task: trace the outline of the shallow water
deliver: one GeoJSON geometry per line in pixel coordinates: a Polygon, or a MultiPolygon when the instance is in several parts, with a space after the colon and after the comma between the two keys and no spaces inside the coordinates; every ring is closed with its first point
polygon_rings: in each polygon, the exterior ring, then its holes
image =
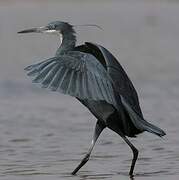
{"type": "Polygon", "coordinates": [[[91,28],[78,28],[78,34],[79,42],[88,41],[96,42],[105,46],[119,59],[133,81],[138,91],[142,108],[146,119],[166,130],[167,136],[161,139],[148,133],[144,133],[136,139],[131,139],[140,152],[135,171],[135,180],[161,180],[170,179],[174,180],[179,178],[179,142],[178,133],[179,125],[178,121],[179,117],[179,63],[178,59],[179,55],[178,49],[179,45],[179,25],[178,21],[179,13],[179,3],[175,1],[155,1],[145,2],[140,0],[95,2],[67,1],[29,1],[0,1],[0,53],[1,57],[0,64],[0,179],[7,180],[30,180],[35,179],[42,180],[71,179],[75,180],[98,179],[129,179],[128,174],[132,156],[131,151],[118,135],[106,129],[102,134],[94,149],[90,160],[75,177],[70,174],[88,149],[96,119],[78,101],[73,98],[41,89],[31,83],[23,71],[24,67],[45,57],[51,57],[55,51],[58,43],[56,36],[32,35],[20,36],[16,34],[17,31],[31,27],[44,25],[49,22],[57,19],[78,24],[90,23],[101,25],[105,31],[101,31],[91,28]]]}

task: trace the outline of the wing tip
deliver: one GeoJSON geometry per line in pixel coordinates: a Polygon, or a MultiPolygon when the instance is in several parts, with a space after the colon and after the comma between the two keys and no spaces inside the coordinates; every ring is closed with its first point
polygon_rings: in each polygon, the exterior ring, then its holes
{"type": "Polygon", "coordinates": [[[24,68],[25,71],[29,71],[32,70],[33,66],[34,65],[31,65],[24,68]]]}

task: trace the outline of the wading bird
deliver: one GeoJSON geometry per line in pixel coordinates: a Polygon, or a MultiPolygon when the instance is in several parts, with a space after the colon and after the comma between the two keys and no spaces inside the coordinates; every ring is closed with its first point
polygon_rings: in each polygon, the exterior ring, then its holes
{"type": "Polygon", "coordinates": [[[76,174],[81,167],[88,161],[93,148],[97,140],[101,133],[106,127],[112,130],[122,137],[122,138],[129,146],[132,149],[133,157],[130,170],[128,175],[133,176],[133,171],[138,155],[138,149],[125,137],[136,137],[137,134],[147,131],[161,137],[165,135],[164,131],[148,122],[144,118],[140,107],[137,93],[131,81],[115,57],[105,48],[97,44],[89,42],[78,46],[76,46],[76,38],[74,28],[74,26],[66,22],[57,21],[49,23],[47,26],[29,29],[18,32],[19,33],[50,33],[59,35],[61,44],[54,57],[26,67],[27,75],[33,77],[33,82],[41,84],[43,88],[48,88],[53,91],[58,91],[64,94],[67,94],[77,98],[82,104],[88,108],[91,113],[95,116],[97,120],[91,145],[86,155],[81,162],[71,174],[76,174]]]}

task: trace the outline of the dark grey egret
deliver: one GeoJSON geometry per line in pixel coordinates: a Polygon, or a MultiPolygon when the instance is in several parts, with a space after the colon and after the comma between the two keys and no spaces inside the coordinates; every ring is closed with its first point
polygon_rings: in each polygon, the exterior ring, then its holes
{"type": "Polygon", "coordinates": [[[76,38],[74,28],[74,26],[66,22],[56,21],[50,23],[46,26],[42,27],[29,29],[18,32],[19,33],[51,33],[59,35],[61,43],[54,57],[26,67],[27,75],[33,77],[33,82],[41,84],[43,88],[48,88],[53,91],[58,91],[64,94],[67,94],[77,98],[82,104],[88,108],[91,113],[95,116],[97,120],[91,145],[87,153],[80,163],[72,173],[72,174],[76,174],[81,167],[88,161],[93,148],[97,140],[101,133],[106,127],[112,130],[122,137],[122,138],[129,146],[132,149],[133,157],[130,170],[128,175],[133,176],[133,171],[138,155],[138,149],[128,140],[126,136],[131,137],[136,137],[137,134],[147,131],[161,137],[165,135],[165,132],[161,129],[146,121],[144,118],[140,107],[137,93],[131,81],[115,57],[106,49],[100,45],[86,41],[83,45],[76,46],[76,38]]]}

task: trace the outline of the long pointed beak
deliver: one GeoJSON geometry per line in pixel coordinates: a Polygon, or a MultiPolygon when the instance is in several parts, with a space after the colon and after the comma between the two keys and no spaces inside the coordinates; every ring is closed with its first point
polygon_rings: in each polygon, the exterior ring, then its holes
{"type": "Polygon", "coordinates": [[[46,27],[40,27],[38,28],[33,28],[20,31],[17,33],[42,33],[48,30],[47,29],[46,27]]]}

